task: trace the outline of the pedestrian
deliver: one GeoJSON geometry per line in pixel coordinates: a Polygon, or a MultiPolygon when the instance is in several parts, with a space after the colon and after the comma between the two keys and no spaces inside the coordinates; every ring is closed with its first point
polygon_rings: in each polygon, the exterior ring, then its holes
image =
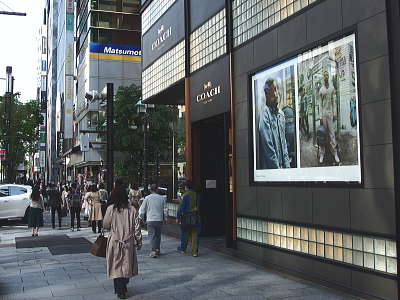
{"type": "Polygon", "coordinates": [[[98,231],[100,234],[102,227],[102,223],[103,217],[101,209],[102,199],[100,194],[97,189],[97,186],[94,184],[89,187],[88,191],[85,195],[85,199],[89,205],[90,208],[89,221],[91,221],[92,229],[93,233],[96,233],[96,221],[97,223],[98,231]]]}
{"type": "MultiPolygon", "coordinates": [[[[179,224],[183,213],[186,213],[195,211],[199,211],[201,201],[201,197],[198,194],[194,189],[194,184],[192,180],[187,180],[185,183],[185,188],[186,192],[183,196],[182,201],[177,214],[176,224],[179,224]]],[[[182,253],[186,253],[187,245],[190,237],[192,241],[192,247],[190,255],[194,257],[198,257],[198,252],[199,240],[198,236],[201,230],[200,216],[201,215],[197,214],[198,222],[199,225],[197,227],[189,228],[185,230],[185,237],[182,246],[182,239],[181,242],[181,246],[177,249],[182,253]]]]}
{"type": "Polygon", "coordinates": [[[116,186],[110,195],[110,198],[114,203],[108,207],[105,215],[103,225],[105,229],[109,230],[106,255],[107,269],[107,273],[108,279],[113,279],[115,294],[121,299],[125,299],[125,295],[127,291],[127,285],[131,277],[138,275],[138,265],[135,245],[139,251],[142,246],[142,237],[140,223],[137,210],[129,203],[127,194],[125,189],[120,186],[116,186]]]}
{"type": "Polygon", "coordinates": [[[46,185],[43,182],[41,185],[41,194],[43,198],[44,204],[44,209],[47,213],[48,209],[48,198],[47,194],[48,190],[46,185]]]}
{"type": "Polygon", "coordinates": [[[62,219],[61,211],[63,207],[61,194],[57,189],[57,185],[54,184],[50,184],[50,190],[48,193],[49,201],[49,205],[51,209],[51,215],[52,227],[54,230],[55,226],[55,213],[57,210],[57,214],[59,221],[59,229],[61,229],[62,225],[61,219],[62,219]]]}
{"type": "Polygon", "coordinates": [[[61,195],[64,207],[67,207],[68,196],[69,192],[68,188],[65,184],[62,188],[62,190],[61,195]]]}
{"type": "Polygon", "coordinates": [[[147,226],[151,249],[150,257],[154,258],[161,253],[160,249],[161,237],[161,231],[163,224],[167,224],[168,216],[168,208],[165,200],[162,196],[157,194],[158,188],[156,184],[152,184],[150,188],[150,195],[146,196],[139,210],[139,217],[142,221],[145,213],[147,217],[147,226]]]}
{"type": "Polygon", "coordinates": [[[76,216],[77,222],[77,231],[80,231],[81,227],[80,220],[80,214],[82,207],[81,194],[79,190],[77,190],[77,188],[76,183],[72,183],[71,186],[72,189],[68,195],[68,206],[70,210],[71,220],[71,231],[74,231],[74,220],[76,216]]]}
{"type": "Polygon", "coordinates": [[[132,205],[138,210],[140,206],[140,202],[139,202],[142,196],[141,191],[140,191],[137,183],[132,181],[129,193],[129,198],[131,205],[132,205]]]}
{"type": "Polygon", "coordinates": [[[108,193],[105,189],[105,185],[102,181],[99,185],[99,192],[101,196],[102,200],[102,205],[101,207],[102,213],[103,219],[106,212],[107,207],[108,193]]]}
{"type": "Polygon", "coordinates": [[[31,202],[29,211],[28,222],[28,227],[32,227],[32,236],[38,236],[39,227],[44,227],[43,216],[44,204],[42,195],[41,195],[39,186],[35,186],[31,194],[31,202]]]}

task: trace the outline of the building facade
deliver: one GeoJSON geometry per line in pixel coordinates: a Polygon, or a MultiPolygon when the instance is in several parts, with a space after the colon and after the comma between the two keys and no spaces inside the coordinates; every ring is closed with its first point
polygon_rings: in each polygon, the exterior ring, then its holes
{"type": "Polygon", "coordinates": [[[235,255],[274,269],[359,296],[372,299],[398,299],[397,261],[398,229],[398,158],[397,115],[399,107],[395,100],[400,91],[395,80],[398,71],[399,29],[399,1],[289,0],[285,1],[229,0],[198,1],[190,0],[142,1],[142,82],[144,103],[181,104],[186,105],[186,177],[194,179],[196,189],[202,196],[202,237],[225,236],[226,246],[235,250],[235,255]]]}

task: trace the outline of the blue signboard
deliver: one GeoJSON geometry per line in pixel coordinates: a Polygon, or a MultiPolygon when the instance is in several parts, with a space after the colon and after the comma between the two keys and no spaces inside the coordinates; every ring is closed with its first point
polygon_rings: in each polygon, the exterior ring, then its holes
{"type": "Polygon", "coordinates": [[[114,44],[92,43],[90,43],[90,44],[90,53],[106,54],[115,55],[129,56],[140,57],[141,55],[141,47],[139,46],[120,45],[114,44]]]}
{"type": "Polygon", "coordinates": [[[45,72],[47,67],[47,63],[46,60],[42,60],[42,66],[41,71],[44,71],[45,72]]]}

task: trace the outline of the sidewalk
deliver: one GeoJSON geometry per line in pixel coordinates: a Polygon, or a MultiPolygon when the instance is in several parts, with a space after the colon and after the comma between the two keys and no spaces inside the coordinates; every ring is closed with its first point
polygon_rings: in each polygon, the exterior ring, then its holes
{"type": "MultiPolygon", "coordinates": [[[[360,299],[260,267],[214,251],[201,247],[197,259],[186,254],[181,254],[176,250],[180,240],[168,235],[162,235],[162,254],[156,258],[149,258],[150,249],[146,230],[143,230],[143,249],[138,251],[139,275],[131,279],[128,288],[127,298],[132,299],[166,300],[203,299],[360,299]]],[[[31,231],[25,228],[8,229],[0,232],[0,299],[75,299],[117,299],[113,287],[113,281],[107,279],[105,259],[94,256],[88,252],[88,241],[93,243],[97,237],[86,225],[82,230],[71,232],[68,227],[60,231],[45,227],[39,231],[39,237],[31,237],[31,231]],[[40,237],[48,247],[16,248],[20,241],[28,242],[40,237]],[[60,240],[64,240],[69,245],[61,245],[60,240]]],[[[164,230],[177,231],[172,225],[167,225],[164,230]]],[[[32,242],[37,244],[38,240],[32,242]]]]}

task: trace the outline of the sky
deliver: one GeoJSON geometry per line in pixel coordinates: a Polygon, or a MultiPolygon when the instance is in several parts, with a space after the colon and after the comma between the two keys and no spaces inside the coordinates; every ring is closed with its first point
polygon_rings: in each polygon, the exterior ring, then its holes
{"type": "MultiPolygon", "coordinates": [[[[20,102],[26,102],[32,99],[36,99],[37,79],[37,71],[39,55],[38,52],[38,41],[37,41],[39,30],[43,22],[43,17],[46,0],[0,0],[0,11],[11,11],[21,13],[26,13],[26,16],[22,16],[6,15],[0,14],[0,78],[6,78],[6,66],[12,66],[12,76],[14,76],[14,92],[21,92],[20,102]]],[[[6,88],[6,80],[0,80],[0,95],[4,95],[6,88]]]]}

